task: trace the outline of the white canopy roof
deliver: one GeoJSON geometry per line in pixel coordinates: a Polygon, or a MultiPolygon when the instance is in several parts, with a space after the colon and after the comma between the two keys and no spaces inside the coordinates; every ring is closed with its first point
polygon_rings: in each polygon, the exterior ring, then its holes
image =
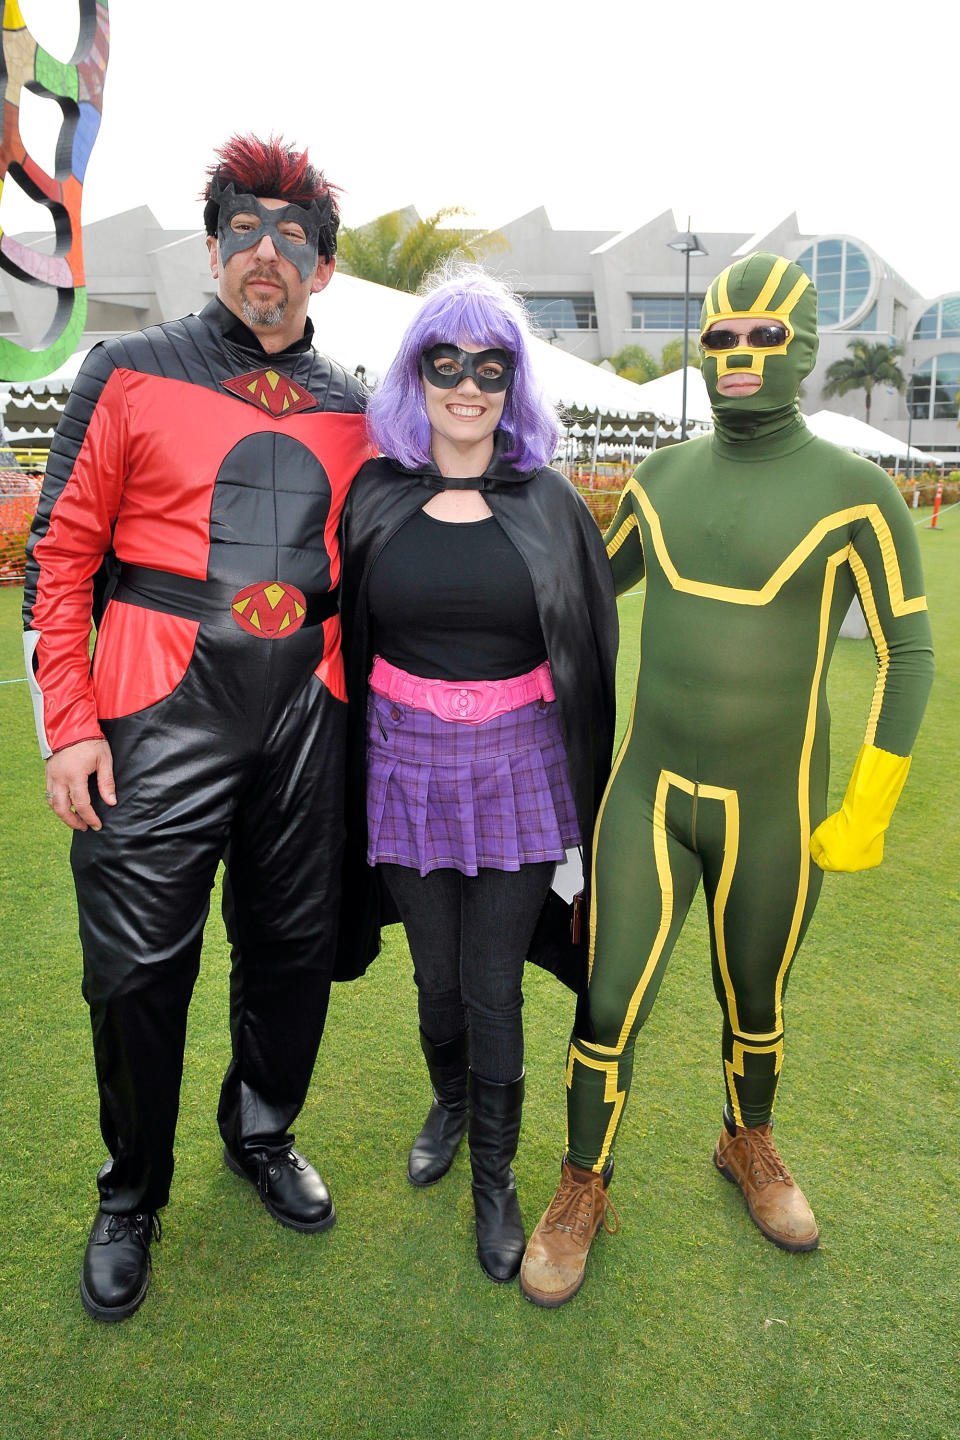
{"type": "Polygon", "coordinates": [[[866,455],[882,458],[914,459],[924,461],[929,460],[931,456],[915,447],[908,447],[906,443],[857,418],[824,409],[804,418],[810,430],[818,436],[842,447],[866,455]]]}
{"type": "MultiPolygon", "coordinates": [[[[641,398],[644,410],[661,418],[679,422],[682,416],[683,370],[678,370],[633,387],[641,398]]],[[[699,369],[693,366],[687,366],[687,423],[712,426],[712,416],[707,390],[699,369]]]]}
{"type": "MultiPolygon", "coordinates": [[[[930,456],[914,447],[909,447],[902,441],[854,417],[824,409],[804,417],[807,426],[815,434],[843,448],[874,457],[929,460],[930,456]]],[[[676,371],[636,387],[646,408],[664,419],[680,419],[682,404],[682,371],[676,371]]],[[[712,421],[708,392],[700,370],[688,366],[687,421],[710,426],[712,421]]]]}
{"type": "MultiPolygon", "coordinates": [[[[324,292],[311,298],[310,307],[318,347],[352,371],[363,365],[367,383],[375,383],[387,369],[420,302],[418,297],[337,272],[324,292]]],[[[559,405],[578,412],[630,420],[652,416],[672,427],[680,422],[682,407],[682,370],[638,385],[541,340],[533,341],[534,362],[548,396],[559,405]]],[[[932,457],[853,417],[823,410],[805,418],[812,432],[839,445],[868,455],[928,460],[932,457]]],[[[0,383],[0,392],[37,394],[69,388],[88,351],[77,351],[58,370],[41,380],[0,383]]],[[[687,366],[687,420],[696,429],[713,425],[708,395],[700,370],[687,366]]]]}
{"type": "MultiPolygon", "coordinates": [[[[326,290],[311,298],[310,313],[316,328],[316,345],[352,371],[362,364],[368,384],[381,378],[398,349],[403,334],[420,303],[420,298],[336,272],[326,290]]],[[[642,396],[642,387],[538,339],[532,346],[536,368],[549,398],[567,408],[630,419],[656,412],[642,396]]]]}

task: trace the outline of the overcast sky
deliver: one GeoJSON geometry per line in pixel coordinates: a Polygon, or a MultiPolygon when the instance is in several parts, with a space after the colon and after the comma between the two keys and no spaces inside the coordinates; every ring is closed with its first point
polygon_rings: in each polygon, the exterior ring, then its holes
{"type": "MultiPolygon", "coordinates": [[[[480,225],[494,227],[543,203],[557,228],[632,229],[668,208],[695,230],[764,231],[795,209],[804,232],[841,232],[862,238],[925,296],[960,289],[960,128],[956,103],[960,12],[954,0],[926,0],[894,10],[836,0],[662,3],[544,0],[454,4],[449,0],[345,0],[190,0],[187,5],[110,0],[111,46],[102,125],[87,173],[83,214],[88,221],[146,202],[166,227],[201,227],[200,187],[213,147],[232,130],[275,131],[310,148],[311,156],[344,191],[342,206],[346,225],[410,203],[424,215],[443,205],[463,205],[480,225]]],[[[69,59],[77,36],[78,0],[20,0],[23,16],[39,42],[63,60],[69,59]]],[[[59,109],[29,94],[22,105],[22,129],[43,168],[51,168],[59,109]]],[[[0,226],[13,231],[35,224],[27,202],[15,203],[10,183],[0,199],[0,226]]]]}

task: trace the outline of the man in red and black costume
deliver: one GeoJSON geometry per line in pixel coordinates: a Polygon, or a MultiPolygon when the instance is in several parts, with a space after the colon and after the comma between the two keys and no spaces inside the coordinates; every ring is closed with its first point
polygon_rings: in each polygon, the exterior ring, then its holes
{"type": "Polygon", "coordinates": [[[96,346],[81,368],[54,441],[31,543],[24,609],[28,665],[47,768],[47,802],[73,833],[72,856],[107,1160],[98,1177],[100,1205],[88,1243],[81,1282],[82,1303],[94,1318],[117,1321],[133,1313],[147,1292],[158,1211],[168,1201],[187,1015],[215,871],[225,851],[232,901],[231,1058],[217,1113],[229,1169],[252,1182],[275,1219],[302,1232],[326,1229],[336,1214],[318,1171],[294,1150],[290,1128],[305,1099],[325,1018],[335,947],[342,832],[344,692],[337,610],[339,517],[349,484],[367,452],[359,383],[313,348],[308,303],[333,277],[339,212],[332,189],[302,153],[279,141],[236,136],[224,144],[205,190],[207,243],[219,294],[200,313],[96,346]],[[92,670],[87,648],[103,574],[110,575],[92,670]]]}

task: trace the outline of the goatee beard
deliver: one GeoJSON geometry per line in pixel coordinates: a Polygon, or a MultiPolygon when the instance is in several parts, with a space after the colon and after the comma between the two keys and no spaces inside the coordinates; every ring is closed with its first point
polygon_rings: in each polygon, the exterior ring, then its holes
{"type": "Polygon", "coordinates": [[[241,301],[244,320],[250,328],[261,327],[267,328],[279,325],[283,319],[287,305],[286,299],[271,304],[265,303],[255,304],[245,297],[241,301]]]}

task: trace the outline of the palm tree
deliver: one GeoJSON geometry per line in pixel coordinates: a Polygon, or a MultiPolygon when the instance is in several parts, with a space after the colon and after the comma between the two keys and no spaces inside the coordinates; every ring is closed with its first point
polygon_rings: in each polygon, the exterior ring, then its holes
{"type": "MultiPolygon", "coordinates": [[[[631,344],[623,347],[608,359],[618,375],[640,384],[680,369],[682,365],[683,344],[682,337],[666,342],[663,346],[659,362],[642,346],[631,344]]],[[[700,368],[700,353],[694,341],[688,347],[688,364],[700,368]]]]}
{"type": "MultiPolygon", "coordinates": [[[[662,348],[660,362],[660,374],[666,375],[682,368],[683,362],[683,337],[678,337],[665,343],[662,348]]],[[[690,337],[688,344],[687,366],[701,367],[701,357],[696,335],[690,337]]]]}
{"type": "Polygon", "coordinates": [[[903,352],[899,345],[853,339],[847,344],[851,354],[834,362],[828,367],[823,392],[824,397],[843,396],[852,390],[863,389],[865,393],[866,422],[870,422],[871,391],[877,385],[891,386],[902,394],[905,388],[906,380],[896,360],[903,352]]]}
{"type": "Polygon", "coordinates": [[[637,345],[626,345],[610,358],[610,362],[617,374],[634,382],[640,384],[655,378],[661,373],[658,365],[651,354],[644,347],[637,345]]]}
{"type": "Polygon", "coordinates": [[[504,244],[499,236],[481,235],[463,228],[441,228],[442,221],[468,213],[459,207],[444,207],[422,221],[413,208],[383,214],[364,226],[342,230],[338,245],[338,258],[343,269],[349,274],[400,290],[415,293],[425,277],[445,259],[458,256],[466,261],[477,261],[482,251],[504,244]]]}

